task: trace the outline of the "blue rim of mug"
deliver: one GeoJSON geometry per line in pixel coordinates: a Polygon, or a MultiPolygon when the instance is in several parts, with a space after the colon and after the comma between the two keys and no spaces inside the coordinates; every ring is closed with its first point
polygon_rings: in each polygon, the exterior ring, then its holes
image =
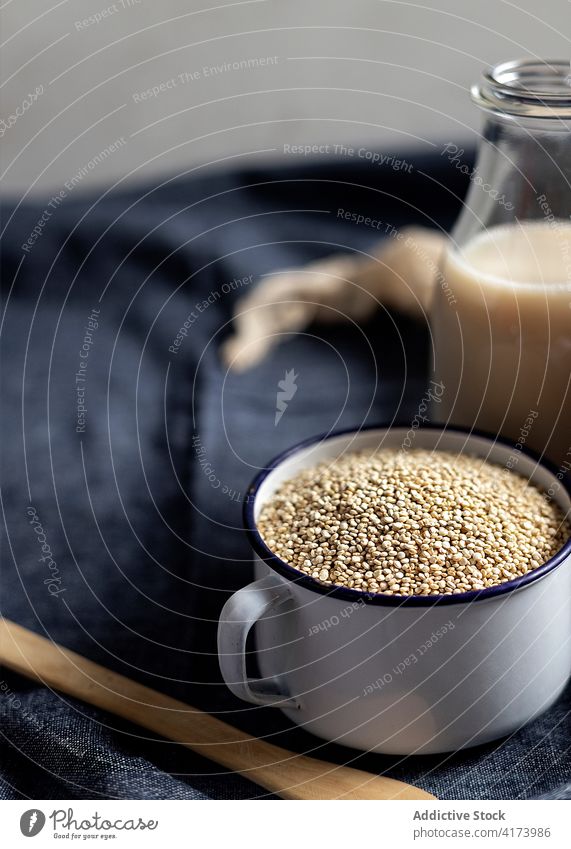
{"type": "MultiPolygon", "coordinates": [[[[247,537],[256,554],[270,567],[284,578],[319,594],[354,602],[383,606],[429,607],[436,604],[457,604],[488,599],[512,592],[535,582],[562,564],[571,552],[571,536],[556,554],[540,566],[515,579],[485,589],[447,595],[433,594],[426,596],[392,596],[381,593],[366,592],[333,584],[325,584],[287,564],[267,546],[258,530],[254,515],[255,500],[261,485],[272,472],[285,461],[300,451],[313,445],[352,433],[356,435],[376,430],[408,429],[410,424],[394,423],[390,425],[369,425],[358,428],[343,429],[309,438],[299,442],[274,457],[265,468],[260,471],[249,486],[243,508],[243,520],[247,537]]],[[[484,431],[459,427],[449,427],[435,423],[423,423],[419,430],[439,430],[443,433],[456,433],[487,440],[491,445],[498,444],[514,450],[514,444],[484,431]]],[[[523,445],[518,450],[557,479],[571,498],[571,476],[567,473],[560,477],[560,469],[523,445]]]]}

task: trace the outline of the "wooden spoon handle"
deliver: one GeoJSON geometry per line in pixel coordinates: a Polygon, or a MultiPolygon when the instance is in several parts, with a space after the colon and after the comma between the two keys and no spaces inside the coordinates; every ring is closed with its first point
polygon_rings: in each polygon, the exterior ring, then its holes
{"type": "Polygon", "coordinates": [[[427,799],[435,798],[420,789],[392,779],[329,763],[294,753],[246,734],[230,725],[208,714],[105,668],[7,619],[0,619],[0,661],[9,668],[25,676],[125,719],[186,747],[229,769],[241,774],[267,790],[286,799],[332,799],[341,798],[364,799],[427,799]]]}

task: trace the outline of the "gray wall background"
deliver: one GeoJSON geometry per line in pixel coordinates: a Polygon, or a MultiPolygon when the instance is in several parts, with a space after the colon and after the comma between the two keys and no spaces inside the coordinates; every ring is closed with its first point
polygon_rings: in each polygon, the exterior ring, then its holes
{"type": "Polygon", "coordinates": [[[569,0],[519,0],[441,0],[413,2],[394,0],[250,0],[243,2],[184,0],[5,0],[2,9],[0,148],[3,193],[56,192],[78,173],[74,191],[124,181],[140,180],[240,158],[295,156],[284,152],[284,145],[359,144],[397,154],[413,147],[428,148],[448,140],[470,140],[479,126],[479,116],[466,91],[487,64],[524,55],[563,59],[570,55],[571,7],[569,0]],[[38,96],[25,112],[21,108],[34,91],[38,96]],[[121,137],[117,149],[100,154],[121,137]],[[155,88],[159,93],[142,98],[141,93],[155,88]]]}

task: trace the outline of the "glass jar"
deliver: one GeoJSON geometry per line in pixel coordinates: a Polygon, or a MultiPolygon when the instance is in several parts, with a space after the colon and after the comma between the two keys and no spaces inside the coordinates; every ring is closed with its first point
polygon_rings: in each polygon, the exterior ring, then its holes
{"type": "MultiPolygon", "coordinates": [[[[568,470],[571,466],[571,79],[569,62],[545,62],[526,60],[501,64],[484,75],[482,81],[472,89],[472,98],[486,113],[483,136],[464,207],[443,256],[431,313],[435,379],[444,385],[435,415],[443,421],[486,430],[514,442],[514,466],[519,448],[524,444],[568,470]]],[[[445,151],[458,167],[455,146],[447,145],[445,151]]]]}

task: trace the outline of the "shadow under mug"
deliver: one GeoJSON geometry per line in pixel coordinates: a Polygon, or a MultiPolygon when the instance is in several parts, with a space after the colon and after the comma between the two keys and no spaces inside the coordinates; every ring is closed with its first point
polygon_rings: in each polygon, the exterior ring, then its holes
{"type": "MultiPolygon", "coordinates": [[[[452,595],[397,597],[325,585],[287,565],[268,549],[255,526],[261,509],[284,480],[317,463],[333,460],[347,451],[402,447],[408,432],[403,428],[370,428],[309,440],[280,455],[252,482],[245,507],[245,527],[255,553],[256,573],[260,579],[235,593],[222,609],[218,634],[219,660],[225,683],[236,696],[255,705],[276,705],[294,722],[321,738],[358,749],[400,755],[439,753],[482,744],[511,733],[546,710],[559,697],[571,673],[571,538],[550,561],[521,577],[485,590],[452,595]],[[246,640],[251,629],[255,627],[257,661],[262,678],[250,679],[246,671],[246,640]]],[[[542,490],[567,513],[571,510],[570,479],[523,450],[487,436],[458,429],[430,426],[414,431],[413,448],[469,454],[517,471],[542,490]]]]}

